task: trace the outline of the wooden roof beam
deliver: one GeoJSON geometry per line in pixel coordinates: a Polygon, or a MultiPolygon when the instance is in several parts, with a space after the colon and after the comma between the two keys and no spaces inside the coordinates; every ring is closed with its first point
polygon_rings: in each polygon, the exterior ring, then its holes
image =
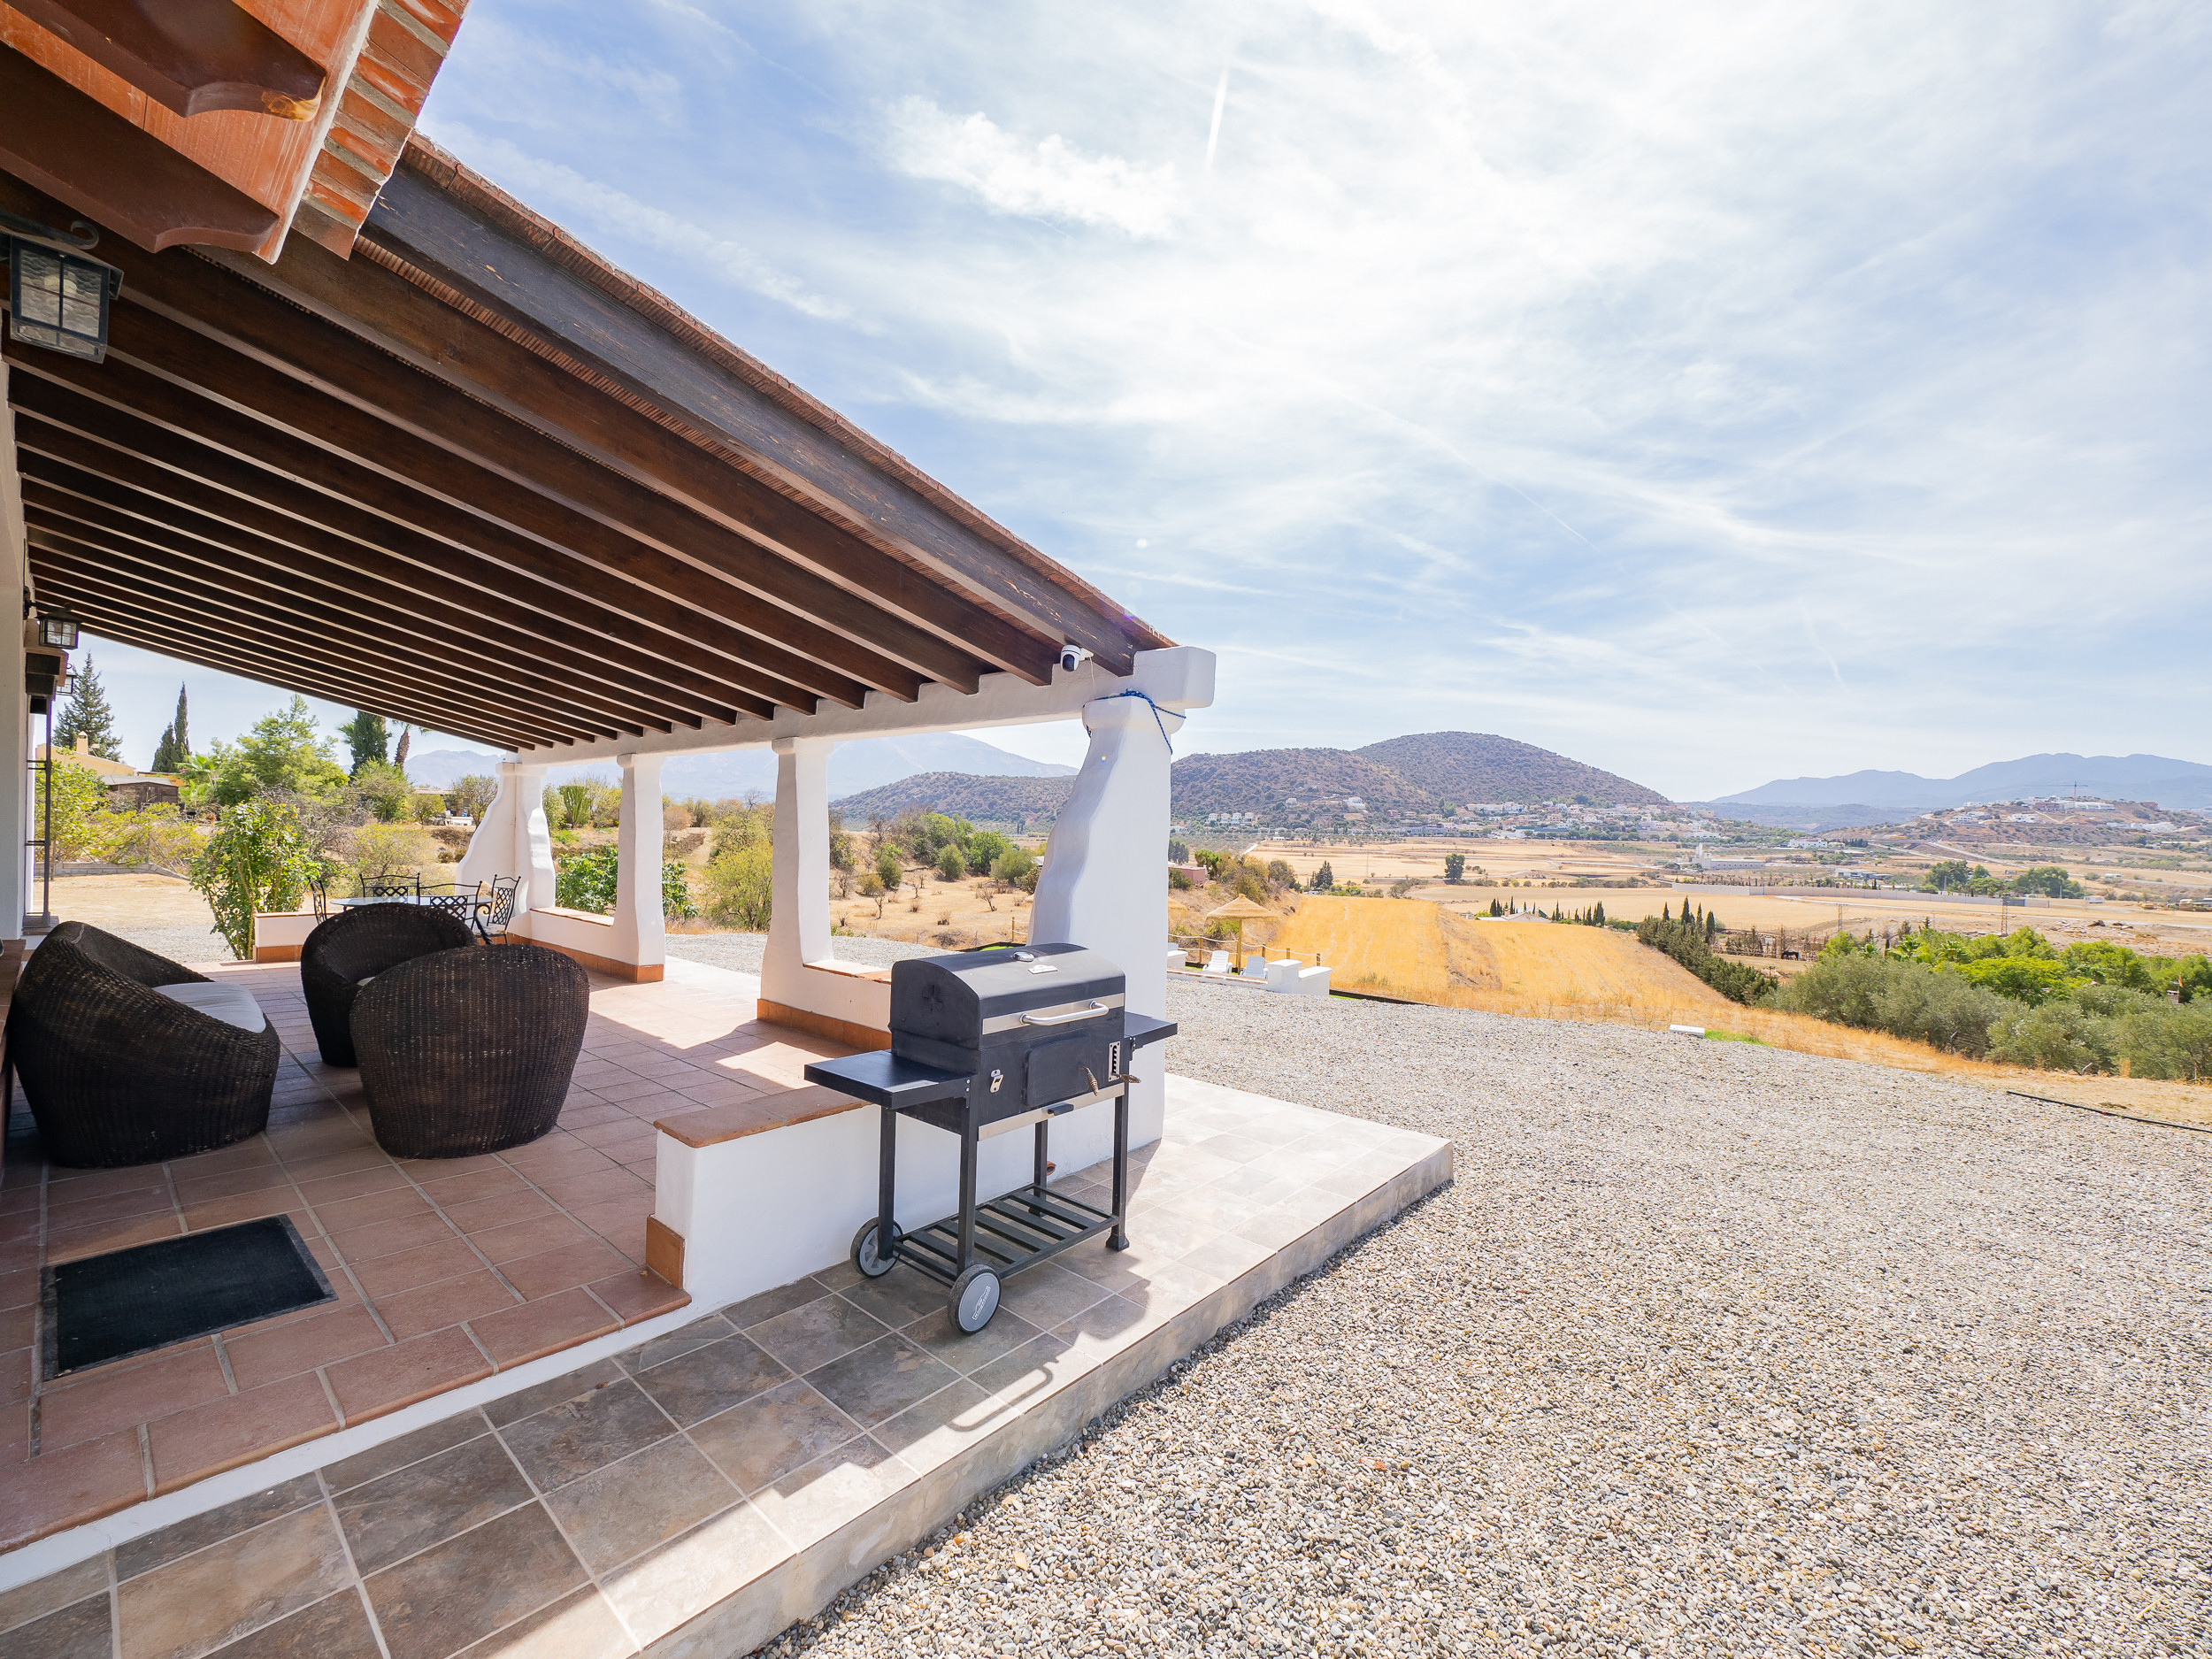
{"type": "Polygon", "coordinates": [[[515,602],[551,608],[611,640],[629,641],[649,657],[666,656],[741,692],[811,713],[814,699],[805,689],[762,671],[748,660],[758,643],[733,628],[577,558],[431,496],[422,495],[338,454],[306,442],[114,357],[98,367],[9,344],[0,345],[11,367],[12,397],[35,411],[42,405],[30,384],[46,380],[196,447],[203,446],[269,473],[269,488],[302,484],[324,514],[358,514],[372,526],[371,544],[411,549],[435,543],[433,566],[459,572],[473,564],[473,582],[498,596],[508,584],[519,589],[515,602]]]}
{"type": "MultiPolygon", "coordinates": [[[[703,448],[378,261],[403,265],[402,255],[369,237],[356,245],[367,257],[341,260],[311,243],[293,242],[273,268],[214,255],[217,262],[447,382],[852,593],[1033,684],[1048,681],[1059,643],[1009,621],[703,448]]],[[[930,664],[903,655],[892,639],[878,646],[926,672],[930,664]]]]}
{"type": "Polygon", "coordinates": [[[170,575],[226,590],[281,614],[287,608],[336,639],[358,636],[363,649],[418,662],[417,671],[479,694],[485,702],[568,719],[571,723],[671,731],[680,725],[697,730],[699,719],[672,719],[657,709],[612,706],[545,673],[530,660],[503,661],[475,644],[465,618],[430,619],[376,600],[331,592],[309,577],[249,559],[226,558],[221,547],[68,492],[26,472],[24,495],[28,520],[103,550],[107,557],[135,562],[157,582],[170,575]]]}
{"type": "Polygon", "coordinates": [[[18,11],[176,114],[189,117],[214,111],[250,111],[295,121],[310,119],[319,111],[326,72],[315,61],[230,0],[162,0],[151,6],[140,0],[10,0],[18,11]]]}
{"type": "Polygon", "coordinates": [[[312,662],[280,662],[273,654],[178,628],[169,620],[118,603],[58,576],[52,591],[68,598],[86,630],[161,654],[282,688],[384,714],[388,718],[513,749],[534,749],[540,741],[485,721],[437,711],[312,662]]]}
{"type": "Polygon", "coordinates": [[[607,615],[575,595],[511,575],[483,586],[461,579],[481,567],[445,545],[84,397],[56,383],[19,374],[12,381],[19,449],[28,457],[26,472],[40,470],[38,457],[49,457],[133,493],[135,498],[196,515],[194,522],[256,537],[256,545],[289,549],[308,567],[352,593],[389,593],[401,602],[419,598],[479,618],[490,643],[628,695],[660,696],[708,720],[733,724],[741,714],[765,719],[774,703],[695,671],[687,662],[651,656],[651,641],[605,630],[607,615]]]}
{"type": "Polygon", "coordinates": [[[0,165],[69,207],[150,250],[184,243],[206,243],[251,252],[277,227],[278,215],[12,48],[0,43],[0,165]]]}

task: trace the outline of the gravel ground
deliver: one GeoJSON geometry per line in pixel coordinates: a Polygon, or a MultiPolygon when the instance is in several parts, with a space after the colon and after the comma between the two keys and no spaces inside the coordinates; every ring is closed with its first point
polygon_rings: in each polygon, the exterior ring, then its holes
{"type": "Polygon", "coordinates": [[[106,926],[106,931],[180,964],[218,963],[234,960],[230,949],[220,934],[210,928],[189,926],[155,926],[140,927],[106,926]]]}
{"type": "MultiPolygon", "coordinates": [[[[767,936],[764,934],[728,933],[707,934],[670,933],[666,939],[667,954],[737,972],[757,975],[767,936]]],[[[933,947],[857,936],[838,936],[833,943],[837,958],[883,967],[903,958],[944,954],[933,947]]]]}
{"type": "Polygon", "coordinates": [[[1876,1066],[1621,1028],[1293,998],[1178,982],[1170,1064],[1185,1073],[1454,1138],[1457,1181],[1282,1295],[1048,1457],[770,1647],[814,1655],[1260,1653],[2212,1653],[2207,1424],[2212,1420],[2205,1136],[2101,1119],[1876,1066]]]}

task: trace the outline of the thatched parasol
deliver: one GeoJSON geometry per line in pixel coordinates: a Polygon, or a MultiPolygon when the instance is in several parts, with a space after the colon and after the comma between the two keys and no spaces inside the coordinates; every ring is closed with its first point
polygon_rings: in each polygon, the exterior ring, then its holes
{"type": "Polygon", "coordinates": [[[1280,920],[1275,913],[1245,897],[1240,895],[1207,914],[1207,920],[1229,920],[1235,924],[1235,969],[1240,973],[1243,966],[1242,926],[1247,919],[1280,920]]]}

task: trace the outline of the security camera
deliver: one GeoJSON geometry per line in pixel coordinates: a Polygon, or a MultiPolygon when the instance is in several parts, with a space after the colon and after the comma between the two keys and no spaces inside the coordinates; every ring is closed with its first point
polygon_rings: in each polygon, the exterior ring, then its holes
{"type": "Polygon", "coordinates": [[[1074,672],[1083,662],[1093,657],[1094,654],[1090,649],[1071,643],[1064,646],[1059,657],[1059,665],[1064,672],[1074,672]]]}

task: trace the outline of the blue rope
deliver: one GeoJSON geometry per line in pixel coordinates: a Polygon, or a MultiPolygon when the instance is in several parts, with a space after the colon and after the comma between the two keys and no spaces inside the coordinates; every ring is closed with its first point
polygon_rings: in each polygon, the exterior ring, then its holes
{"type": "Polygon", "coordinates": [[[1127,698],[1137,698],[1144,701],[1155,714],[1156,725],[1171,757],[1173,754],[1172,741],[1165,729],[1163,713],[1158,704],[1146,694],[1140,690],[1131,688],[1114,694],[1114,697],[1127,698]]]}

